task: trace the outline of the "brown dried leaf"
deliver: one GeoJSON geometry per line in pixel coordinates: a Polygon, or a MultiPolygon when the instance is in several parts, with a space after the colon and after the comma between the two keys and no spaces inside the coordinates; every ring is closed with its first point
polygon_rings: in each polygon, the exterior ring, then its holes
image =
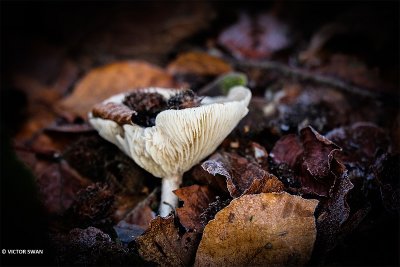
{"type": "Polygon", "coordinates": [[[202,164],[203,169],[213,175],[219,174],[226,177],[227,187],[232,197],[239,197],[245,194],[250,194],[274,192],[281,192],[285,186],[273,175],[260,168],[258,164],[251,162],[247,159],[236,154],[224,152],[214,154],[211,158],[202,164]]]}
{"type": "Polygon", "coordinates": [[[303,152],[303,148],[298,137],[294,134],[289,134],[284,136],[277,141],[270,154],[274,161],[279,164],[283,163],[287,164],[290,168],[294,168],[299,157],[303,152]]]}
{"type": "Polygon", "coordinates": [[[271,152],[271,156],[277,164],[287,164],[294,172],[295,177],[301,184],[301,192],[313,194],[320,196],[328,196],[330,191],[334,184],[337,177],[341,176],[341,173],[336,173],[331,167],[332,162],[337,161],[334,157],[336,153],[340,148],[329,140],[321,135],[311,127],[305,127],[300,132],[300,139],[294,135],[288,135],[281,138],[275,145],[271,152]]]}
{"type": "Polygon", "coordinates": [[[183,176],[192,177],[197,183],[210,186],[212,189],[224,195],[229,195],[229,192],[226,186],[226,180],[224,176],[219,175],[215,176],[211,174],[206,170],[202,167],[202,164],[198,164],[193,167],[192,170],[189,171],[183,176]]]}
{"type": "Polygon", "coordinates": [[[149,227],[142,236],[138,237],[136,240],[138,247],[138,251],[142,258],[148,261],[154,262],[162,266],[187,266],[191,264],[193,260],[199,240],[199,234],[187,232],[182,235],[179,234],[178,229],[175,225],[173,215],[165,218],[157,217],[152,221],[149,227]]]}
{"type": "Polygon", "coordinates": [[[196,255],[195,266],[285,266],[289,265],[300,266],[306,264],[311,255],[316,235],[314,212],[318,202],[317,200],[308,200],[285,193],[264,193],[255,195],[246,195],[233,200],[229,205],[218,213],[215,218],[206,227],[196,255]]]}
{"type": "Polygon", "coordinates": [[[209,76],[217,76],[231,71],[232,69],[230,65],[221,59],[210,55],[208,53],[196,51],[181,53],[175,60],[168,65],[167,70],[170,73],[174,75],[181,74],[189,74],[209,76]]]}
{"type": "Polygon", "coordinates": [[[346,199],[349,192],[353,187],[353,185],[348,177],[345,165],[335,160],[332,163],[332,171],[337,174],[334,185],[330,190],[330,198],[322,200],[319,207],[319,211],[317,221],[317,225],[318,237],[316,241],[316,248],[315,253],[324,255],[328,251],[332,249],[336,246],[337,239],[342,227],[343,223],[347,221],[350,213],[350,209],[346,199]]]}
{"type": "Polygon", "coordinates": [[[95,105],[92,110],[93,116],[108,120],[112,120],[121,125],[126,124],[130,124],[132,121],[132,115],[136,114],[136,112],[125,105],[110,102],[105,104],[104,103],[100,103],[95,105]]]}
{"type": "Polygon", "coordinates": [[[191,186],[185,187],[175,190],[174,192],[180,200],[184,201],[183,207],[176,209],[176,213],[181,223],[186,229],[196,231],[201,233],[204,228],[200,216],[208,207],[215,199],[216,195],[210,187],[206,185],[205,186],[193,185],[191,186]]]}
{"type": "Polygon", "coordinates": [[[96,104],[115,94],[121,93],[131,89],[153,86],[156,87],[172,87],[176,86],[171,76],[159,67],[140,61],[121,61],[96,68],[91,71],[77,83],[72,94],[60,102],[60,110],[66,110],[85,119],[89,110],[96,104]]]}
{"type": "Polygon", "coordinates": [[[340,150],[340,147],[333,143],[329,140],[321,135],[311,127],[308,127],[301,130],[301,139],[303,146],[304,150],[303,154],[304,160],[303,165],[311,175],[317,178],[329,176],[331,170],[330,165],[333,159],[335,152],[340,150]]]}

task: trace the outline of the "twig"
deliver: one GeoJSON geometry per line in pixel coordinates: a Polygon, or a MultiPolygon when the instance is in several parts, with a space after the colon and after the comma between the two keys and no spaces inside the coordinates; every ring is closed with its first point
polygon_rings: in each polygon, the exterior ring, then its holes
{"type": "Polygon", "coordinates": [[[331,77],[311,72],[297,68],[290,67],[279,62],[267,61],[257,62],[259,61],[234,60],[230,59],[229,61],[236,67],[247,67],[260,68],[266,70],[275,71],[287,77],[294,78],[304,81],[308,81],[339,89],[346,92],[362,96],[376,99],[380,99],[386,101],[394,101],[393,96],[387,94],[374,92],[360,87],[355,86],[341,80],[331,77]]]}

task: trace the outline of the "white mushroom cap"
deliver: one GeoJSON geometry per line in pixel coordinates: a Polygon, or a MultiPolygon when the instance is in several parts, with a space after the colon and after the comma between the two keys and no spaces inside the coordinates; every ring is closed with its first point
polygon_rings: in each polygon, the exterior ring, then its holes
{"type": "MultiPolygon", "coordinates": [[[[113,121],[96,117],[89,113],[89,121],[102,137],[116,145],[140,166],[155,176],[160,178],[181,175],[213,152],[248,112],[248,107],[251,97],[250,89],[240,86],[231,89],[226,97],[207,97],[202,100],[200,107],[189,108],[178,110],[166,110],[159,113],[155,121],[155,126],[149,127],[143,127],[133,123],[120,125],[113,121]]],[[[156,92],[162,95],[167,99],[180,92],[174,89],[150,88],[144,92],[156,92]]],[[[122,103],[126,95],[120,94],[107,99],[103,103],[122,103]]]]}

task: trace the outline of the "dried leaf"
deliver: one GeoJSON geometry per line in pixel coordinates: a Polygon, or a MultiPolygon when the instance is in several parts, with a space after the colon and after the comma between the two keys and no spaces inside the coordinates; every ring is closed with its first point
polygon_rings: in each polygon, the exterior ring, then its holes
{"type": "Polygon", "coordinates": [[[175,225],[173,215],[166,218],[156,217],[151,223],[149,227],[144,234],[136,239],[139,253],[145,260],[157,263],[162,266],[187,266],[191,264],[193,260],[199,240],[198,235],[199,234],[187,232],[182,235],[179,234],[178,229],[175,225]]]}
{"type": "Polygon", "coordinates": [[[274,160],[277,164],[286,163],[290,168],[294,168],[299,157],[303,152],[303,148],[298,137],[294,134],[289,134],[284,136],[277,141],[270,154],[270,155],[274,160]]]}
{"type": "Polygon", "coordinates": [[[291,42],[288,35],[288,26],[279,21],[277,18],[270,14],[262,14],[250,17],[248,14],[241,14],[239,21],[222,32],[218,38],[218,42],[229,50],[234,55],[239,58],[248,58],[257,59],[268,58],[272,56],[272,54],[289,46],[291,42]]]}
{"type": "Polygon", "coordinates": [[[86,119],[87,114],[95,104],[99,103],[109,97],[113,95],[137,88],[148,87],[152,86],[157,87],[173,87],[176,85],[173,81],[172,77],[160,68],[144,62],[138,61],[122,61],[103,66],[92,70],[77,83],[71,95],[60,102],[60,110],[65,110],[86,119]]]}
{"type": "Polygon", "coordinates": [[[194,51],[180,54],[175,60],[168,65],[167,70],[170,73],[174,75],[183,74],[190,74],[204,76],[217,76],[231,71],[232,69],[230,65],[221,59],[204,52],[194,51]]]}
{"type": "Polygon", "coordinates": [[[218,192],[223,195],[229,195],[229,192],[226,185],[226,179],[224,176],[218,175],[215,176],[211,174],[206,170],[202,167],[202,164],[198,164],[193,167],[192,170],[188,171],[184,176],[192,177],[197,183],[210,186],[214,191],[218,192]]]}
{"type": "Polygon", "coordinates": [[[226,177],[227,187],[232,197],[238,197],[247,194],[251,194],[273,192],[281,192],[285,186],[273,175],[261,169],[259,165],[248,160],[233,153],[222,152],[224,153],[217,153],[210,157],[211,158],[202,164],[203,169],[213,175],[219,174],[226,177]]]}
{"type": "Polygon", "coordinates": [[[321,196],[329,196],[329,193],[335,182],[335,179],[341,175],[341,173],[336,173],[331,167],[332,161],[337,161],[334,157],[335,153],[341,149],[339,147],[321,135],[311,127],[305,127],[300,132],[300,138],[293,135],[284,136],[277,142],[271,152],[271,156],[277,164],[286,164],[292,170],[296,178],[301,184],[301,188],[302,192],[321,196]]]}
{"type": "Polygon", "coordinates": [[[344,165],[336,161],[332,161],[332,168],[337,173],[342,174],[337,177],[334,185],[330,191],[330,198],[321,201],[317,220],[317,227],[318,237],[316,243],[316,249],[315,253],[324,255],[327,252],[335,247],[342,225],[349,218],[350,209],[346,199],[349,192],[353,187],[353,185],[348,177],[346,169],[344,165]]]}
{"type": "Polygon", "coordinates": [[[218,213],[215,218],[206,227],[196,255],[195,266],[285,266],[289,265],[300,266],[306,264],[311,255],[316,235],[314,212],[318,202],[317,200],[308,200],[285,193],[264,193],[255,195],[246,195],[233,200],[229,205],[218,213]]]}
{"type": "Polygon", "coordinates": [[[111,102],[105,104],[103,103],[97,104],[93,107],[92,112],[94,117],[97,117],[108,120],[112,120],[121,125],[128,124],[132,123],[132,115],[136,114],[136,112],[125,105],[111,102]]]}
{"type": "Polygon", "coordinates": [[[215,199],[216,195],[209,186],[192,185],[192,186],[185,187],[175,190],[174,192],[178,197],[178,198],[184,202],[183,207],[176,209],[176,213],[181,223],[186,229],[196,231],[201,233],[204,228],[200,216],[208,207],[215,199]]]}
{"type": "Polygon", "coordinates": [[[330,172],[330,165],[333,159],[335,152],[340,150],[340,148],[329,140],[321,135],[312,128],[310,127],[301,130],[301,139],[304,149],[303,155],[304,159],[303,163],[308,172],[317,179],[321,177],[326,177],[330,172]]]}

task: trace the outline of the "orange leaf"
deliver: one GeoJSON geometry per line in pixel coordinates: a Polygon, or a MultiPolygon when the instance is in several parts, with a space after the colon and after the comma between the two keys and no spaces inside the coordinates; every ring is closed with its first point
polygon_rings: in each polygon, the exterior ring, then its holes
{"type": "Polygon", "coordinates": [[[198,249],[194,266],[281,266],[292,265],[297,266],[304,265],[309,259],[311,255],[316,236],[316,230],[314,213],[318,200],[308,200],[285,193],[263,193],[255,195],[245,195],[232,201],[229,205],[217,213],[214,220],[210,221],[204,230],[203,236],[198,249]]]}
{"type": "Polygon", "coordinates": [[[92,70],[78,82],[72,94],[61,102],[59,108],[64,111],[65,110],[86,119],[87,112],[91,110],[94,105],[113,95],[131,90],[131,89],[147,87],[175,87],[176,85],[171,76],[159,67],[140,61],[122,61],[106,65],[92,70]]]}
{"type": "Polygon", "coordinates": [[[217,76],[231,71],[232,70],[231,66],[221,59],[210,55],[204,52],[194,51],[181,54],[171,63],[167,67],[168,72],[175,75],[178,74],[189,74],[204,75],[217,76]]]}

